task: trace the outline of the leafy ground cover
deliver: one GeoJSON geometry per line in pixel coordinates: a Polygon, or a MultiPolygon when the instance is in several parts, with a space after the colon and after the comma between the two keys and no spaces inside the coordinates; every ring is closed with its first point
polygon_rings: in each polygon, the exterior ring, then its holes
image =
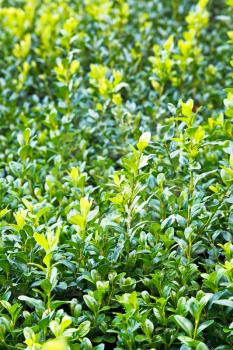
{"type": "Polygon", "coordinates": [[[55,350],[123,349],[134,350],[233,350],[233,311],[233,128],[232,49],[233,45],[232,0],[139,0],[0,0],[0,17],[0,130],[0,349],[55,350]]]}

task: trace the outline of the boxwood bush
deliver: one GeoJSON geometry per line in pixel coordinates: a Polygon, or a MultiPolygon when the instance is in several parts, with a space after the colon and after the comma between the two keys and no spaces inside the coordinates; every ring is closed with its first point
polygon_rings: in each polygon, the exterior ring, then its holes
{"type": "Polygon", "coordinates": [[[0,211],[0,349],[55,350],[146,350],[233,350],[233,191],[233,90],[232,86],[233,0],[0,0],[0,9],[0,211]]]}

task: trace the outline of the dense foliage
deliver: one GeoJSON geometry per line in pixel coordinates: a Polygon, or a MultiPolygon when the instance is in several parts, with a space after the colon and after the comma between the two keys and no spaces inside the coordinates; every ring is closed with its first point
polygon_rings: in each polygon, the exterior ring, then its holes
{"type": "Polygon", "coordinates": [[[233,344],[233,139],[233,97],[231,59],[233,43],[233,0],[0,0],[0,130],[0,349],[55,350],[87,350],[91,349],[142,350],[233,350],[233,344]]]}

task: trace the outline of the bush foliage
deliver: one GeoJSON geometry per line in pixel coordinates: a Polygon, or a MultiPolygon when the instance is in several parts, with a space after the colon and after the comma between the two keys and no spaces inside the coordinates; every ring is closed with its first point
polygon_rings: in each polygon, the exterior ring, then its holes
{"type": "Polygon", "coordinates": [[[130,350],[233,350],[233,210],[233,97],[231,59],[233,41],[232,0],[126,0],[0,0],[0,118],[1,122],[0,171],[0,349],[55,350],[123,349],[130,350]]]}

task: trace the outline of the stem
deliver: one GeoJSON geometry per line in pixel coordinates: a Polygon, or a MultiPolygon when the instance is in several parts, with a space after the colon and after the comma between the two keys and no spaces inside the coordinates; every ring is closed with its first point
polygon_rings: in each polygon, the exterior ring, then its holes
{"type": "Polygon", "coordinates": [[[195,319],[195,326],[193,336],[194,341],[196,339],[197,331],[199,323],[199,317],[196,321],[195,319]]]}
{"type": "MultiPolygon", "coordinates": [[[[51,311],[51,290],[49,290],[47,297],[47,308],[50,313],[51,311]]],[[[51,275],[51,268],[50,263],[47,268],[47,276],[46,276],[48,280],[49,281],[50,281],[51,275]]]]}
{"type": "MultiPolygon", "coordinates": [[[[186,227],[190,227],[189,226],[191,222],[191,214],[192,206],[190,202],[192,202],[194,190],[195,189],[194,182],[193,162],[193,160],[191,157],[189,164],[190,162],[190,168],[191,166],[190,172],[189,191],[188,208],[187,219],[187,223],[186,227]]],[[[192,237],[191,234],[188,240],[188,246],[187,257],[189,263],[191,259],[192,243],[192,237]]]]}
{"type": "Polygon", "coordinates": [[[47,301],[47,308],[50,313],[51,311],[51,291],[48,292],[47,301]]]}
{"type": "Polygon", "coordinates": [[[128,202],[128,210],[126,220],[125,219],[126,225],[126,239],[128,240],[130,237],[131,222],[132,218],[131,213],[131,208],[133,192],[135,187],[135,178],[133,178],[132,187],[132,192],[128,202]]]}
{"type": "Polygon", "coordinates": [[[134,197],[133,196],[136,185],[136,177],[138,174],[139,170],[139,166],[142,154],[140,152],[140,155],[138,161],[137,174],[133,174],[132,186],[132,190],[131,195],[128,202],[128,211],[127,216],[125,221],[126,223],[126,241],[127,245],[126,246],[127,256],[129,256],[129,246],[130,234],[132,217],[131,212],[132,214],[132,208],[131,208],[134,197]]]}
{"type": "MultiPolygon", "coordinates": [[[[189,195],[190,197],[188,203],[188,209],[187,224],[187,228],[190,224],[191,220],[191,211],[192,207],[190,203],[190,201],[192,201],[194,190],[194,173],[191,167],[190,174],[189,191],[189,195]]],[[[190,166],[193,167],[193,160],[190,161],[190,166]]]]}
{"type": "Polygon", "coordinates": [[[170,163],[172,167],[173,173],[177,172],[176,171],[175,167],[173,163],[173,161],[170,155],[169,149],[167,143],[165,142],[164,144],[167,155],[169,159],[170,163]]]}
{"type": "Polygon", "coordinates": [[[114,287],[113,284],[108,298],[107,305],[109,305],[111,301],[112,296],[114,291],[114,287]]]}
{"type": "Polygon", "coordinates": [[[192,240],[190,236],[188,243],[188,248],[187,257],[189,264],[191,260],[191,256],[192,244],[192,240]]]}

